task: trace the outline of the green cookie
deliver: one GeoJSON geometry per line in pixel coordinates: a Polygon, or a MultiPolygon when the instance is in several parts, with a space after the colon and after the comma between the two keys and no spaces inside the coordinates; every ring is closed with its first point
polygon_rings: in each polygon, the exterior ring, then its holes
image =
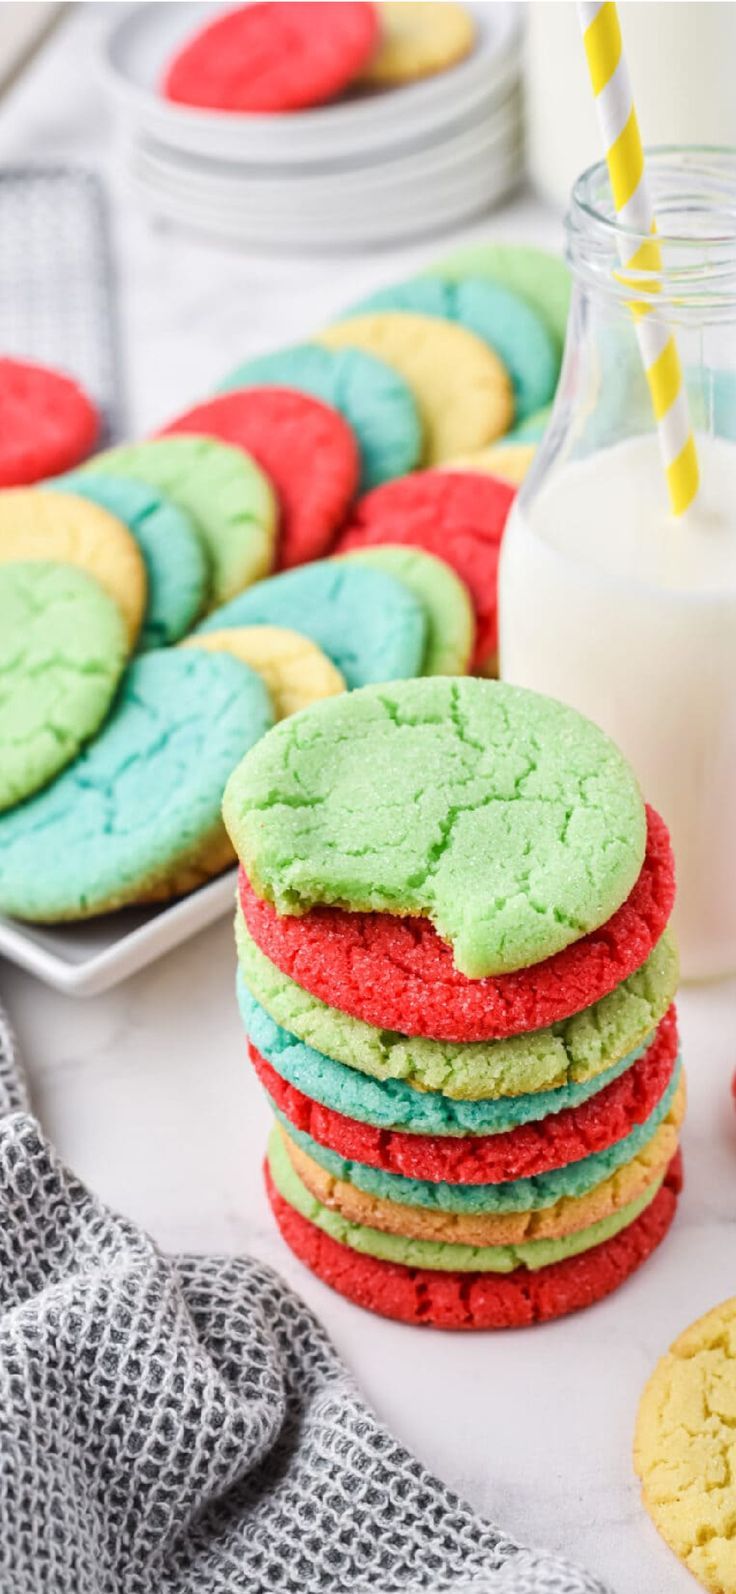
{"type": "Polygon", "coordinates": [[[371,687],[313,706],[308,716],[282,722],[242,762],[225,789],[224,817],[231,839],[258,894],[274,902],[280,913],[298,914],[321,902],[359,911],[426,915],[453,948],[457,967],[472,978],[505,972],[540,962],[605,922],[627,897],[641,871],[646,835],[644,806],[633,772],[604,733],[572,709],[528,691],[485,680],[433,678],[371,687]]]}
{"type": "Polygon", "coordinates": [[[83,743],[96,732],[105,717],[125,665],[127,653],[126,628],[117,605],[94,579],[74,565],[39,562],[0,565],[0,810],[15,805],[45,785],[76,756],[83,743]]]}
{"type": "Polygon", "coordinates": [[[460,281],[468,277],[485,277],[514,291],[536,309],[553,335],[560,353],[564,345],[571,292],[571,279],[569,271],[563,260],[550,252],[532,246],[480,243],[460,247],[431,267],[428,274],[452,281],[460,281]]]}
{"type": "Polygon", "coordinates": [[[387,544],[347,554],[343,557],[386,571],[410,590],[423,607],[427,621],[427,639],[421,672],[422,676],[466,674],[474,647],[475,623],[473,607],[467,588],[451,568],[441,559],[418,548],[387,544]]]}
{"type": "Polygon", "coordinates": [[[209,609],[216,607],[267,574],[273,566],[277,526],[277,504],[270,482],[244,451],[209,438],[189,436],[148,440],[107,450],[85,463],[84,471],[137,479],[163,492],[171,502],[189,515],[203,543],[210,565],[209,609]]]}
{"type": "Polygon", "coordinates": [[[238,908],[235,927],[239,962],[247,988],[277,1024],[327,1057],[380,1080],[400,1079],[415,1087],[463,1100],[509,1097],[583,1083],[596,1077],[636,1050],[650,1037],[674,999],[679,973],[676,951],[666,933],[642,968],[597,1003],[548,1028],[495,1041],[454,1043],[380,1030],[320,1001],[275,967],[253,941],[238,908]]]}
{"type": "Polygon", "coordinates": [[[564,1237],[502,1245],[472,1246],[455,1243],[403,1237],[350,1221],[312,1196],[293,1167],[279,1130],[274,1128],[269,1139],[268,1165],[275,1187],[290,1207],[337,1242],[365,1255],[409,1267],[445,1271],[509,1273],[520,1267],[533,1271],[582,1253],[612,1237],[631,1224],[653,1200],[663,1179],[624,1207],[587,1227],[564,1237]]]}

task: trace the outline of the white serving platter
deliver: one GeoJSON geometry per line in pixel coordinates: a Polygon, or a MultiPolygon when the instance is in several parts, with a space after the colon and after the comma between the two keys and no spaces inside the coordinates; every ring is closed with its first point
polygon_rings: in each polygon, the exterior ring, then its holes
{"type": "Polygon", "coordinates": [[[0,954],[48,984],[65,993],[80,996],[93,996],[123,981],[216,920],[235,910],[236,870],[231,870],[172,904],[127,909],[86,922],[53,926],[34,926],[0,916],[0,954]]]}
{"type": "Polygon", "coordinates": [[[521,31],[521,8],[507,0],[471,5],[477,25],[477,46],[464,62],[431,78],[378,93],[368,93],[290,115],[236,115],[181,106],[165,100],[157,90],[167,62],[191,32],[229,7],[193,0],[171,0],[168,4],[147,3],[134,6],[114,22],[103,45],[102,68],[128,134],[151,138],[181,151],[218,159],[302,165],[316,160],[353,159],[377,150],[391,150],[467,113],[493,90],[500,96],[507,90],[511,74],[517,73],[521,31]]]}

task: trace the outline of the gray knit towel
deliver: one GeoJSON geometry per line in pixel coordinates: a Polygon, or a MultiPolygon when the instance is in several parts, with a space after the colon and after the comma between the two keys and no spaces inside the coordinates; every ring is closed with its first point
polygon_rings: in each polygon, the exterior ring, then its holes
{"type": "Polygon", "coordinates": [[[561,1560],[524,1550],[477,1516],[423,1468],[374,1418],[314,1317],[268,1268],[246,1259],[161,1256],[145,1233],[108,1210],[65,1169],[30,1114],[13,1041],[0,1010],[0,1594],[334,1594],[606,1594],[599,1582],[561,1560]]]}

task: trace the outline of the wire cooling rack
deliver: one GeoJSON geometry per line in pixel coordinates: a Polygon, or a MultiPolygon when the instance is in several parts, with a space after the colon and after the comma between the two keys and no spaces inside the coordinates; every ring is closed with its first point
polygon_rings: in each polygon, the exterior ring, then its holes
{"type": "Polygon", "coordinates": [[[60,369],[76,378],[97,404],[103,418],[105,442],[120,434],[122,426],[122,400],[115,286],[106,195],[99,178],[93,172],[69,166],[16,166],[0,166],[0,354],[25,358],[60,369]]]}

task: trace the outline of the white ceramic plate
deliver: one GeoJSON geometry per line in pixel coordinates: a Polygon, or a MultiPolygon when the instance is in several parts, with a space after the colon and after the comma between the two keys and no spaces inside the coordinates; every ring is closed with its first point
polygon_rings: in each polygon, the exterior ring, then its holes
{"type": "Polygon", "coordinates": [[[389,213],[382,202],[354,216],[316,217],[297,208],[292,213],[279,216],[254,214],[252,210],[205,197],[195,198],[189,193],[177,193],[152,181],[139,155],[135,158],[132,175],[137,197],[153,215],[205,233],[210,237],[263,250],[317,250],[371,247],[431,234],[464,222],[501,202],[520,181],[523,170],[522,152],[518,146],[504,162],[487,171],[480,167],[459,177],[453,174],[450,184],[433,184],[430,192],[417,202],[406,200],[389,213]]]}
{"type": "Polygon", "coordinates": [[[291,214],[296,210],[314,217],[360,215],[367,205],[403,205],[404,201],[428,204],[437,185],[485,168],[490,173],[497,164],[504,162],[519,140],[519,119],[514,105],[500,121],[461,129],[451,140],[377,166],[373,165],[350,171],[341,170],[328,176],[268,174],[254,177],[250,167],[191,159],[144,140],[137,146],[136,169],[163,190],[190,198],[194,205],[202,199],[263,215],[291,214]]]}
{"type": "Polygon", "coordinates": [[[456,66],[427,80],[289,115],[240,115],[189,108],[166,101],[156,90],[168,61],[190,33],[227,7],[194,0],[172,0],[166,4],[149,3],[137,5],[113,24],[103,47],[102,66],[129,133],[150,137],[179,150],[222,159],[299,165],[317,160],[349,159],[425,136],[428,130],[455,119],[487,99],[492,89],[502,96],[512,75],[518,75],[522,9],[508,0],[471,5],[477,25],[477,44],[471,55],[456,66]]]}
{"type": "Polygon", "coordinates": [[[232,870],[171,905],[128,909],[77,925],[35,926],[0,917],[0,953],[53,987],[72,995],[95,995],[117,984],[234,909],[237,871],[232,870]]]}

